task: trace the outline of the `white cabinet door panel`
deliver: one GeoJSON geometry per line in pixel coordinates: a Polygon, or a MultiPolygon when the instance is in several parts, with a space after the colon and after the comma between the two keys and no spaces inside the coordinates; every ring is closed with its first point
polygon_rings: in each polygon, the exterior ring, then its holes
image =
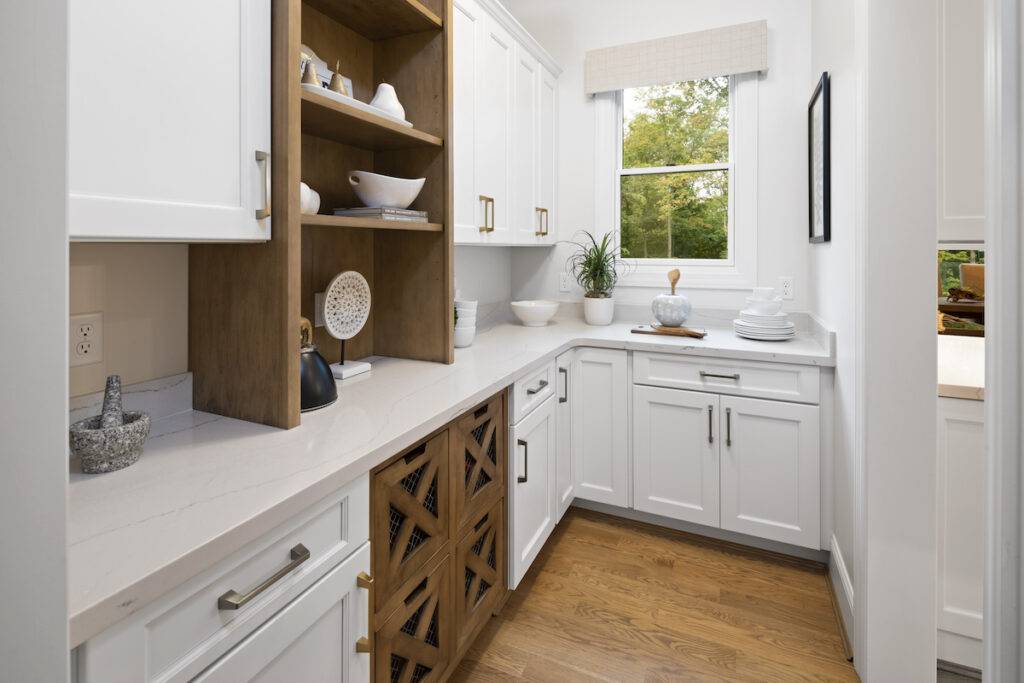
{"type": "Polygon", "coordinates": [[[485,17],[477,44],[480,66],[476,74],[476,116],[475,120],[476,184],[476,223],[480,226],[493,225],[494,230],[481,234],[481,243],[507,243],[512,240],[510,194],[510,166],[512,138],[512,84],[515,47],[512,37],[490,17],[485,17]],[[480,199],[480,195],[492,198],[491,208],[486,201],[480,199]]]}
{"type": "Polygon", "coordinates": [[[471,0],[457,0],[453,5],[453,28],[452,32],[453,50],[453,133],[454,199],[454,238],[457,243],[477,243],[481,241],[477,212],[476,173],[476,84],[477,72],[480,67],[477,49],[478,38],[483,35],[483,17],[481,7],[471,0]]]}
{"type": "Polygon", "coordinates": [[[718,397],[711,394],[635,385],[633,402],[634,509],[710,526],[719,526],[719,422],[718,397]]]}
{"type": "Polygon", "coordinates": [[[508,480],[509,484],[511,573],[509,586],[512,590],[518,585],[548,538],[556,523],[555,494],[555,461],[557,446],[555,419],[555,398],[551,397],[522,421],[510,429],[508,480]]]}
{"type": "Polygon", "coordinates": [[[156,4],[118,0],[96,3],[74,0],[69,7],[69,231],[72,240],[196,241],[269,240],[270,218],[256,219],[256,211],[267,206],[268,161],[257,160],[256,152],[270,153],[270,1],[262,0],[208,3],[195,0],[156,4]]]}
{"type": "Polygon", "coordinates": [[[729,396],[720,396],[722,428],[719,433],[725,440],[721,448],[721,528],[811,548],[819,548],[820,501],[819,464],[819,407],[729,396]]]}
{"type": "Polygon", "coordinates": [[[538,106],[539,110],[536,186],[536,208],[545,211],[534,219],[543,222],[543,236],[536,237],[537,243],[552,244],[557,240],[556,200],[557,168],[557,78],[541,65],[540,69],[538,106]]]}
{"type": "Polygon", "coordinates": [[[556,474],[556,496],[557,518],[559,521],[573,501],[574,491],[572,445],[572,405],[574,388],[572,384],[572,365],[575,351],[567,351],[556,358],[557,378],[558,384],[555,389],[557,397],[556,415],[557,435],[556,474]]]}
{"type": "Polygon", "coordinates": [[[537,156],[539,140],[538,130],[539,63],[524,49],[517,44],[514,77],[512,171],[511,181],[512,197],[512,209],[511,220],[514,241],[525,244],[537,243],[539,228],[535,200],[538,164],[537,156]]]}
{"type": "Polygon", "coordinates": [[[573,430],[572,435],[576,497],[622,507],[629,506],[629,447],[627,433],[628,410],[627,353],[620,350],[579,348],[573,366],[574,397],[572,403],[573,430]]]}

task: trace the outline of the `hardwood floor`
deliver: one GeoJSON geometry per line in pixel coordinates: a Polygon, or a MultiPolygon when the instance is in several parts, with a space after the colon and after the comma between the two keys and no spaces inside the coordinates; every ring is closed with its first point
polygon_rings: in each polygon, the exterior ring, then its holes
{"type": "Polygon", "coordinates": [[[845,660],[822,565],[766,554],[598,513],[571,507],[505,608],[482,632],[453,675],[451,681],[603,681],[652,683],[666,681],[859,681],[852,665],[845,660]]]}

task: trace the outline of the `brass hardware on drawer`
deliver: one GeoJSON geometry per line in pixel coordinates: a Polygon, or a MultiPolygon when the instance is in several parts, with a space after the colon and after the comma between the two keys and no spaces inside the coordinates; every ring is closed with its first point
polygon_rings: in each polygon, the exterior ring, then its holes
{"type": "Polygon", "coordinates": [[[548,235],[548,231],[547,226],[548,226],[547,209],[540,207],[535,207],[535,211],[537,215],[538,224],[535,232],[535,236],[544,236],[548,235]]]}
{"type": "Polygon", "coordinates": [[[373,579],[370,575],[365,572],[360,572],[357,578],[357,587],[368,590],[372,588],[373,584],[373,579]]]}
{"type": "Polygon", "coordinates": [[[231,589],[218,598],[218,609],[223,610],[237,610],[258,596],[278,581],[310,558],[310,552],[303,544],[298,544],[290,550],[291,562],[252,590],[243,596],[231,589]]]}
{"type": "Polygon", "coordinates": [[[356,653],[371,653],[372,649],[371,644],[369,638],[365,637],[360,637],[356,642],[356,653]]]}
{"type": "Polygon", "coordinates": [[[713,405],[708,405],[708,442],[712,444],[714,440],[713,435],[713,405]]]}
{"type": "Polygon", "coordinates": [[[527,389],[527,395],[535,395],[548,386],[548,382],[545,380],[541,380],[536,388],[527,389]]]}
{"type": "Polygon", "coordinates": [[[726,408],[727,426],[727,446],[731,447],[731,408],[726,408]]]}
{"type": "Polygon", "coordinates": [[[495,228],[495,216],[494,199],[495,198],[483,195],[479,195],[479,200],[484,202],[484,225],[479,227],[479,232],[493,232],[495,228]],[[489,205],[490,209],[490,222],[488,225],[487,214],[488,214],[487,209],[489,205]]]}
{"type": "Polygon", "coordinates": [[[728,379],[736,381],[739,381],[740,377],[740,373],[735,373],[730,375],[710,373],[702,370],[699,374],[701,378],[715,378],[728,379]]]}
{"type": "Polygon", "coordinates": [[[270,153],[258,150],[254,152],[257,163],[264,162],[264,180],[265,202],[263,209],[256,209],[255,214],[255,219],[263,219],[269,217],[271,213],[271,181],[270,158],[270,153]]]}
{"type": "Polygon", "coordinates": [[[528,442],[519,438],[516,444],[524,447],[524,474],[517,477],[517,483],[526,483],[528,480],[528,442]]]}
{"type": "Polygon", "coordinates": [[[558,368],[558,372],[564,376],[565,382],[564,386],[565,388],[565,394],[558,399],[559,403],[565,403],[568,401],[569,385],[568,371],[567,368],[558,368]]]}

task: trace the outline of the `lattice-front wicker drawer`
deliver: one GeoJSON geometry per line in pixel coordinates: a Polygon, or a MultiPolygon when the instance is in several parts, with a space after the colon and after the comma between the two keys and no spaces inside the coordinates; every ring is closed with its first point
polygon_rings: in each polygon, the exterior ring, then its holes
{"type": "Polygon", "coordinates": [[[454,501],[452,514],[455,518],[456,538],[460,538],[467,524],[485,512],[504,492],[507,439],[503,407],[503,395],[499,394],[486,404],[460,418],[450,429],[453,474],[452,481],[454,501]]]}
{"type": "Polygon", "coordinates": [[[506,591],[507,575],[505,561],[506,540],[503,510],[503,499],[499,499],[492,508],[475,519],[468,532],[457,546],[455,569],[455,604],[459,651],[469,644],[470,639],[482,624],[488,620],[506,591]]]}

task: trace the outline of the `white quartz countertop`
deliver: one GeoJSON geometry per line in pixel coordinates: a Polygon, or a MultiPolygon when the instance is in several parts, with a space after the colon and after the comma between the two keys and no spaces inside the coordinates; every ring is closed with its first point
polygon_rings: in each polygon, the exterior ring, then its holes
{"type": "Polygon", "coordinates": [[[945,397],[978,400],[984,400],[985,360],[985,343],[983,337],[972,337],[948,335],[938,335],[938,395],[945,397]]]}
{"type": "Polygon", "coordinates": [[[244,546],[505,387],[559,353],[576,345],[827,366],[834,366],[834,335],[819,328],[817,334],[802,333],[788,342],[760,342],[736,338],[731,329],[709,328],[705,340],[631,334],[627,323],[591,328],[578,319],[557,319],[545,328],[531,328],[505,323],[479,334],[472,348],[456,349],[454,365],[385,358],[376,359],[371,373],[339,383],[339,399],[334,405],[303,415],[300,428],[282,430],[192,410],[155,422],[141,460],[125,470],[101,475],[84,475],[73,470],[70,478],[68,560],[70,639],[73,648],[244,546]]]}

